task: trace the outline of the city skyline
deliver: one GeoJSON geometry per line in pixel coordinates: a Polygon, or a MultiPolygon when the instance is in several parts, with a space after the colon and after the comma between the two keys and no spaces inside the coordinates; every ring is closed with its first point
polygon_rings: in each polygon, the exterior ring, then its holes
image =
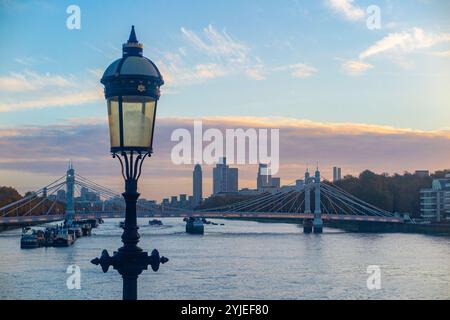
{"type": "MultiPolygon", "coordinates": [[[[334,126],[284,119],[269,121],[263,118],[256,122],[254,118],[250,125],[264,127],[276,126],[280,127],[280,175],[282,184],[287,184],[301,178],[307,165],[312,169],[318,161],[323,175],[328,180],[332,181],[332,166],[344,167],[345,174],[357,175],[366,169],[379,173],[400,173],[422,169],[433,171],[447,169],[450,156],[450,138],[448,133],[433,134],[421,131],[401,130],[383,127],[383,133],[371,126],[348,125],[344,132],[337,134],[334,126]]],[[[118,164],[110,157],[107,125],[89,124],[62,125],[58,128],[27,128],[15,129],[19,132],[9,132],[1,141],[2,147],[12,152],[4,154],[0,166],[0,173],[3,185],[16,187],[21,193],[35,189],[58,177],[66,171],[69,159],[73,161],[77,171],[92,178],[96,182],[107,185],[116,190],[121,190],[123,183],[117,173],[118,164]],[[17,159],[26,146],[28,157],[17,159]],[[99,141],[94,145],[86,141],[99,141]]],[[[144,165],[145,170],[140,183],[140,191],[145,198],[159,200],[170,194],[190,193],[192,189],[192,165],[173,165],[170,159],[170,152],[175,143],[170,141],[170,134],[175,128],[184,127],[188,129],[192,127],[192,119],[157,119],[155,134],[155,154],[144,165]]],[[[258,165],[232,165],[239,169],[240,188],[255,188],[258,165]]],[[[225,128],[238,126],[244,128],[249,126],[244,118],[230,117],[204,120],[205,127],[225,128]]],[[[212,193],[212,165],[202,165],[204,185],[203,190],[206,195],[212,193]]]]}

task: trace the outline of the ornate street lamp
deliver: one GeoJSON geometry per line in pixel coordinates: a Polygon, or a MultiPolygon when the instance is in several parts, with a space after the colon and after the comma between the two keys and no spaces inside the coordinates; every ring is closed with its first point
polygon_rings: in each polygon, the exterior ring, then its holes
{"type": "Polygon", "coordinates": [[[125,181],[125,191],[123,195],[126,203],[125,224],[122,236],[123,247],[114,252],[112,258],[105,249],[100,258],[95,258],[91,262],[96,265],[101,265],[103,272],[107,272],[110,266],[117,270],[123,277],[123,300],[137,300],[137,277],[150,266],[155,272],[159,269],[160,263],[166,263],[168,259],[160,256],[157,250],[153,250],[150,256],[137,246],[140,237],[138,231],[136,209],[137,200],[140,195],[137,191],[137,183],[141,173],[143,161],[152,154],[152,146],[157,103],[160,96],[160,88],[164,83],[162,76],[154,63],[143,56],[143,46],[137,40],[133,25],[128,42],[123,45],[123,56],[111,64],[106,70],[100,82],[105,86],[105,97],[107,101],[111,148],[112,157],[119,160],[122,170],[122,175],[125,181]]]}

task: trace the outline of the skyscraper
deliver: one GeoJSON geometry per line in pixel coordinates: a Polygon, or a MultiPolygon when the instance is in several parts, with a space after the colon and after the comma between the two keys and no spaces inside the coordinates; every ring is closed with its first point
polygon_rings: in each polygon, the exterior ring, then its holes
{"type": "Polygon", "coordinates": [[[275,188],[279,189],[280,187],[281,182],[279,177],[274,177],[270,176],[269,182],[270,186],[274,187],[275,188]]]}
{"type": "Polygon", "coordinates": [[[192,206],[195,207],[201,204],[202,200],[202,170],[200,165],[196,164],[194,168],[193,175],[193,202],[192,206]]]}
{"type": "Polygon", "coordinates": [[[238,169],[236,168],[227,168],[227,192],[238,192],[238,169]]]}
{"type": "Polygon", "coordinates": [[[260,163],[258,168],[257,181],[257,189],[258,191],[262,191],[264,187],[268,185],[268,179],[267,164],[264,164],[260,163]]]}
{"type": "Polygon", "coordinates": [[[221,158],[215,168],[213,168],[213,194],[228,192],[238,192],[238,168],[230,168],[226,163],[226,158],[221,158]]]}
{"type": "Polygon", "coordinates": [[[341,172],[341,168],[339,167],[333,167],[333,182],[334,182],[338,181],[342,179],[341,172]]]}
{"type": "Polygon", "coordinates": [[[274,177],[272,177],[269,171],[268,166],[269,165],[265,164],[260,163],[258,168],[257,183],[257,189],[260,193],[268,189],[279,189],[280,187],[280,178],[274,177]]]}

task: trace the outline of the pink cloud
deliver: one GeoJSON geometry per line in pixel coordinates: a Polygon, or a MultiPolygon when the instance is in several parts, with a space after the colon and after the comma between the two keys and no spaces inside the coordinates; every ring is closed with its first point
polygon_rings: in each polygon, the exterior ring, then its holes
{"type": "MultiPolygon", "coordinates": [[[[280,171],[278,175],[282,178],[282,183],[289,183],[303,176],[306,164],[311,168],[319,161],[322,173],[326,178],[330,178],[332,166],[336,165],[342,167],[344,174],[357,174],[364,169],[391,173],[423,169],[436,170],[450,167],[450,131],[425,131],[364,124],[340,123],[323,123],[287,118],[236,117],[209,117],[203,119],[204,130],[213,127],[223,130],[227,128],[280,128],[280,171]]],[[[120,191],[123,187],[119,172],[119,164],[109,156],[108,128],[105,122],[100,119],[90,119],[90,121],[69,121],[66,125],[9,129],[0,129],[0,149],[9,151],[3,153],[0,162],[0,185],[10,185],[18,187],[21,192],[38,188],[48,176],[48,183],[55,177],[63,175],[67,167],[68,161],[72,160],[78,173],[100,183],[120,191]]],[[[176,143],[169,140],[172,131],[177,128],[192,130],[195,118],[158,118],[157,123],[154,150],[155,154],[145,162],[143,175],[140,184],[140,191],[144,197],[157,199],[181,193],[191,193],[192,183],[192,165],[175,166],[170,159],[170,151],[176,143]]],[[[257,170],[256,165],[239,166],[240,187],[255,187],[257,170]]],[[[204,188],[206,193],[211,193],[212,166],[204,166],[204,188]]]]}

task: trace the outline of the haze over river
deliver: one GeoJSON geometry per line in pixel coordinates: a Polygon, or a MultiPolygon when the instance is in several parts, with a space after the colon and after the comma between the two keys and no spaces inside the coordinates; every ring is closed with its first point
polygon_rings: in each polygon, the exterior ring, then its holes
{"type": "MultiPolygon", "coordinates": [[[[141,239],[140,247],[150,252],[154,247],[171,260],[156,273],[148,269],[138,278],[139,299],[385,299],[450,299],[450,238],[411,234],[360,234],[348,233],[335,229],[325,229],[322,235],[304,235],[300,226],[293,224],[263,223],[244,221],[212,220],[216,222],[224,222],[224,226],[205,225],[204,236],[185,234],[185,223],[179,218],[162,219],[164,226],[148,226],[148,219],[139,219],[141,239]],[[371,290],[367,289],[367,268],[370,264],[381,267],[381,290],[371,290]]],[[[93,231],[93,236],[79,239],[73,246],[66,248],[42,248],[27,250],[20,250],[20,230],[12,230],[0,233],[0,299],[121,299],[122,279],[116,270],[111,269],[104,275],[100,267],[89,263],[92,258],[100,256],[102,249],[107,249],[110,254],[122,245],[120,237],[119,219],[110,219],[93,231]],[[69,265],[79,265],[81,272],[81,290],[69,290],[65,282],[70,275],[65,271],[69,265]]]]}

